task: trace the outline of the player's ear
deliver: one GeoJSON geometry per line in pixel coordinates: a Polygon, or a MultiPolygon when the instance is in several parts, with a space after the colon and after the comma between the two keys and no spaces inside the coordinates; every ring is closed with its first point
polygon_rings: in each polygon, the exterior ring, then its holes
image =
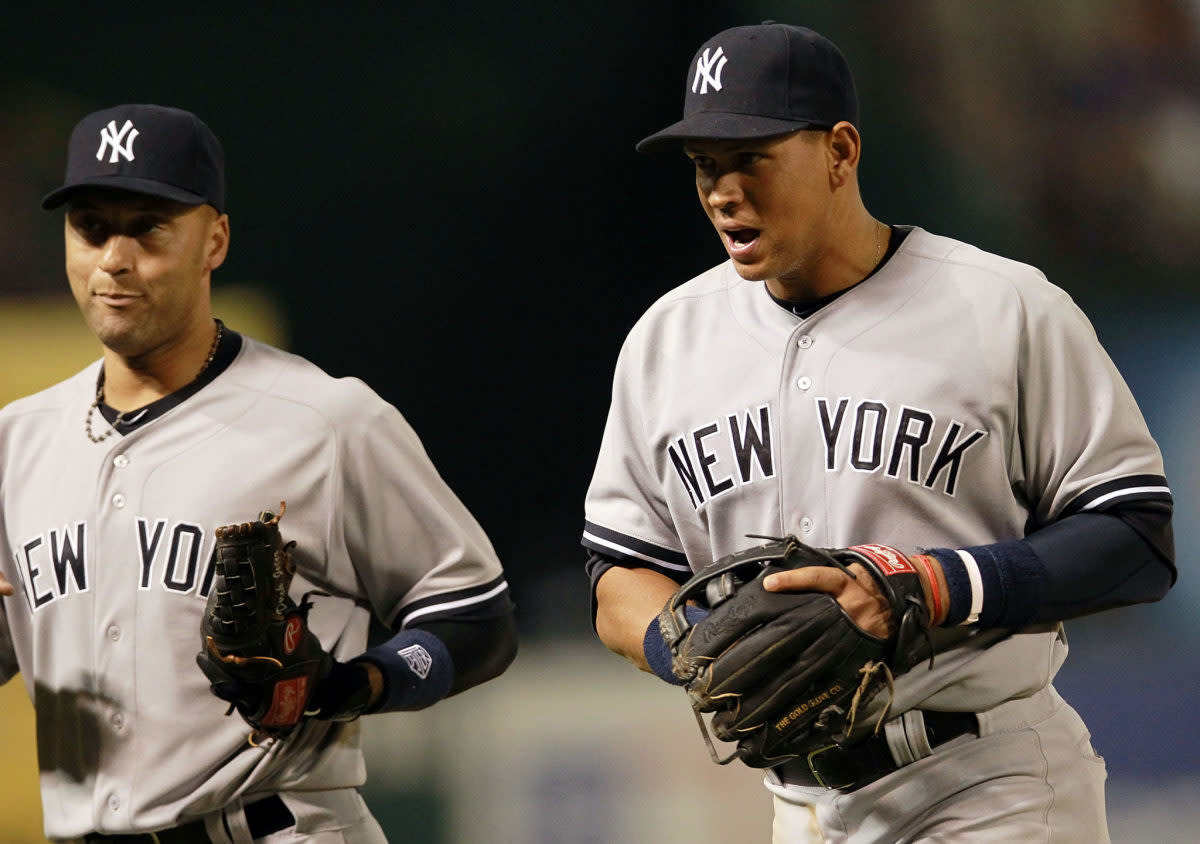
{"type": "Polygon", "coordinates": [[[230,237],[230,228],[228,214],[220,214],[209,223],[204,266],[206,271],[211,272],[219,267],[224,261],[228,252],[230,237]]]}
{"type": "Polygon", "coordinates": [[[846,121],[841,121],[829,130],[827,137],[831,183],[836,187],[840,187],[850,180],[857,168],[861,152],[861,137],[854,125],[846,121]]]}

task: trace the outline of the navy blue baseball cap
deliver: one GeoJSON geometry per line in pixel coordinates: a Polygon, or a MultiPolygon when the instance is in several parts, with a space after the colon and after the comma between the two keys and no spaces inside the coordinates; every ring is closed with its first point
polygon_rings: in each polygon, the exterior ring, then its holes
{"type": "Polygon", "coordinates": [[[635,148],[643,153],[672,141],[766,138],[804,128],[828,128],[843,120],[858,125],[858,103],[850,66],[833,42],[811,29],[769,21],[762,24],[732,28],[718,34],[700,46],[689,67],[686,83],[683,119],[640,141],[635,148]]]}
{"type": "Polygon", "coordinates": [[[42,199],[42,208],[53,209],[67,201],[73,192],[86,187],[112,188],[161,197],[192,205],[210,204],[223,214],[225,197],[224,156],[220,142],[206,124],[190,112],[181,109],[147,104],[126,104],[94,112],[78,122],[70,135],[64,184],[42,199]]]}

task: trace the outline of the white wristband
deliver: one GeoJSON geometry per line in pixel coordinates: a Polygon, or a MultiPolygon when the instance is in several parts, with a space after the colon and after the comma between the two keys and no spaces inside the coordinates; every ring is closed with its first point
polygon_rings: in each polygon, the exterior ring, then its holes
{"type": "Polygon", "coordinates": [[[962,624],[969,625],[977,622],[982,608],[983,600],[983,588],[981,574],[977,563],[971,554],[964,550],[957,550],[956,552],[963,562],[968,576],[971,593],[971,601],[969,614],[962,624]]]}

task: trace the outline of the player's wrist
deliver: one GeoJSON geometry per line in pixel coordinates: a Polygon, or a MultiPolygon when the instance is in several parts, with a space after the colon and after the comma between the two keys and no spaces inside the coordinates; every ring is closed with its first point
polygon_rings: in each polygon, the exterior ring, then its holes
{"type": "MultiPolygon", "coordinates": [[[[351,662],[357,665],[369,663],[378,669],[381,688],[372,695],[374,701],[363,713],[419,710],[430,706],[448,695],[453,685],[455,673],[452,658],[446,645],[435,635],[428,631],[414,628],[401,631],[391,639],[370,649],[351,662]]],[[[372,678],[368,673],[368,685],[372,678]]]]}
{"type": "Polygon", "coordinates": [[[917,572],[925,598],[926,607],[930,618],[930,626],[939,626],[944,623],[948,615],[950,600],[939,560],[928,554],[907,555],[917,572]]]}
{"type": "Polygon", "coordinates": [[[385,683],[381,669],[373,662],[363,660],[356,663],[366,671],[369,693],[367,710],[371,711],[380,702],[385,687],[385,683]]]}
{"type": "MultiPolygon", "coordinates": [[[[658,616],[654,616],[649,623],[643,638],[643,652],[645,660],[651,672],[667,683],[681,686],[685,682],[676,676],[673,670],[673,659],[671,649],[663,635],[658,616]]],[[[708,615],[708,611],[696,606],[687,606],[684,611],[689,622],[694,625],[708,615]]]]}
{"type": "Polygon", "coordinates": [[[308,705],[307,714],[322,720],[341,721],[353,720],[366,712],[372,703],[372,686],[367,665],[356,662],[345,663],[334,660],[327,676],[319,682],[308,705]]]}
{"type": "Polygon", "coordinates": [[[1036,611],[1040,600],[1046,569],[1026,540],[1009,540],[992,544],[959,549],[935,548],[924,552],[939,561],[947,584],[948,610],[944,625],[977,625],[984,628],[999,627],[1018,629],[1027,624],[1036,611]]]}
{"type": "Polygon", "coordinates": [[[938,561],[947,584],[947,613],[943,626],[975,625],[979,621],[983,600],[983,589],[980,570],[975,560],[970,554],[949,548],[928,549],[925,553],[938,561]]]}

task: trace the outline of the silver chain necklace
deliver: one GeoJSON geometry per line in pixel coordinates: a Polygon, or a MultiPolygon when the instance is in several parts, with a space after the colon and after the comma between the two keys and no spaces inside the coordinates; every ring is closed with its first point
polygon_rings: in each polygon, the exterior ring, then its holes
{"type": "MultiPolygon", "coordinates": [[[[94,435],[92,431],[92,419],[100,404],[104,399],[104,387],[101,383],[87,412],[85,419],[85,431],[89,439],[94,443],[103,442],[115,433],[116,427],[129,422],[141,415],[145,409],[141,409],[135,413],[128,411],[119,412],[107,431],[99,436],[94,435]]],[[[223,324],[217,320],[217,329],[207,357],[203,365],[191,383],[200,378],[211,364],[214,358],[223,334],[223,324]]]]}

